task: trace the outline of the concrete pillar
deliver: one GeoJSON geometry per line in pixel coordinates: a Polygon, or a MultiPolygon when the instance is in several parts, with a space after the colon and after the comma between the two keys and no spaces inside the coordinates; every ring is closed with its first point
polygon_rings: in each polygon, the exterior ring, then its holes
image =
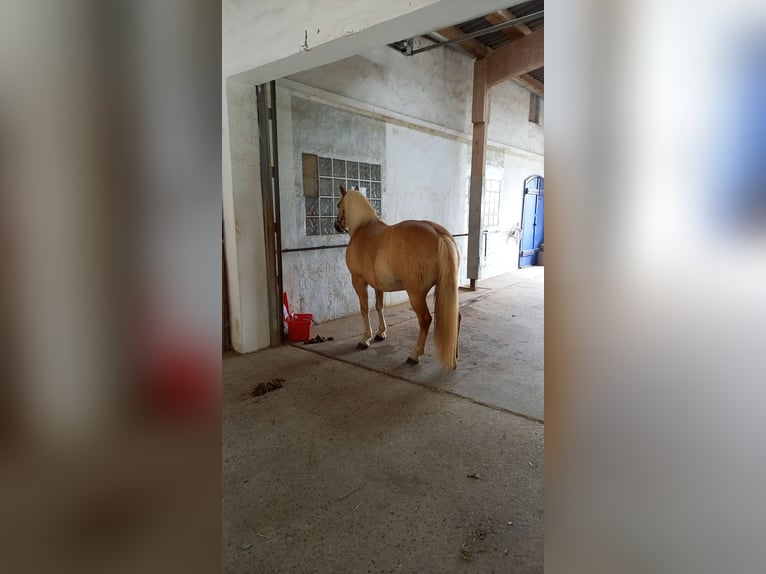
{"type": "Polygon", "coordinates": [[[270,346],[268,286],[266,272],[266,255],[263,210],[260,175],[260,153],[255,86],[229,80],[224,84],[223,139],[223,206],[229,291],[232,345],[237,352],[245,353],[270,346]]]}

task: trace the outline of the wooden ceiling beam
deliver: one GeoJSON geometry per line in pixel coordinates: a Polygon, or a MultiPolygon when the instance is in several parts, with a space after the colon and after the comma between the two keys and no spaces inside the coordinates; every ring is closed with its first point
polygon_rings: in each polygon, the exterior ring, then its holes
{"type": "MultiPolygon", "coordinates": [[[[520,24],[523,28],[530,31],[528,33],[520,29],[516,26],[502,29],[501,32],[513,40],[527,35],[532,32],[526,25],[520,24]]],[[[510,20],[497,12],[484,16],[484,19],[492,25],[502,24],[510,20]]]]}
{"type": "MultiPolygon", "coordinates": [[[[525,73],[512,78],[531,91],[541,96],[544,96],[544,84],[529,74],[525,73]]],[[[501,31],[512,40],[516,40],[525,36],[532,34],[533,32],[526,24],[523,23],[509,28],[506,28],[501,31]]],[[[483,17],[492,25],[497,25],[511,20],[517,18],[514,14],[508,10],[501,10],[483,17]]]]}
{"type": "MultiPolygon", "coordinates": [[[[503,21],[509,21],[517,18],[510,10],[504,9],[494,13],[506,20],[503,21]]],[[[525,35],[528,35],[532,33],[532,30],[524,23],[520,23],[512,27],[518,30],[525,35]]]]}
{"type": "MultiPolygon", "coordinates": [[[[524,23],[502,30],[504,34],[515,42],[494,50],[488,47],[477,39],[468,39],[457,43],[476,59],[488,58],[487,77],[490,86],[508,79],[513,79],[533,92],[539,95],[544,96],[544,84],[527,73],[532,70],[542,66],[542,40],[543,30],[539,30],[537,35],[524,23]],[[523,72],[509,73],[522,68],[523,72]],[[534,39],[530,41],[526,38],[534,35],[534,39]]],[[[483,17],[491,24],[496,25],[515,19],[514,15],[508,10],[501,10],[483,17]]],[[[453,40],[466,34],[456,26],[440,29],[436,32],[448,40],[453,40]]]]}
{"type": "MultiPolygon", "coordinates": [[[[483,58],[487,56],[488,52],[488,48],[476,39],[468,39],[457,43],[465,50],[476,58],[483,58]]],[[[436,32],[450,41],[465,35],[465,33],[456,27],[451,27],[440,30],[436,32]]]]}
{"type": "Polygon", "coordinates": [[[487,63],[487,80],[489,87],[502,81],[525,74],[544,65],[544,31],[542,29],[490,52],[486,57],[487,63]]]}
{"type": "Polygon", "coordinates": [[[523,74],[512,78],[516,81],[534,93],[540,96],[544,96],[544,84],[529,74],[523,74]]]}

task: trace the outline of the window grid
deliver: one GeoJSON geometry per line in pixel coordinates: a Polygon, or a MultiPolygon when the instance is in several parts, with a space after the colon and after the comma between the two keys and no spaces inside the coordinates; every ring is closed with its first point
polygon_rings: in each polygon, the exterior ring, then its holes
{"type": "Polygon", "coordinates": [[[318,157],[318,166],[319,192],[317,198],[305,197],[306,215],[306,235],[329,235],[338,233],[333,226],[337,215],[337,204],[340,198],[340,185],[347,189],[353,189],[356,185],[364,193],[379,216],[382,216],[382,195],[381,166],[377,164],[323,157],[318,157]]]}
{"type": "Polygon", "coordinates": [[[488,230],[496,230],[499,226],[500,201],[500,197],[502,185],[502,180],[486,180],[482,204],[482,228],[488,230]]]}
{"type": "Polygon", "coordinates": [[[540,117],[541,113],[542,98],[538,95],[530,91],[529,121],[530,122],[539,125],[541,125],[540,117]]]}

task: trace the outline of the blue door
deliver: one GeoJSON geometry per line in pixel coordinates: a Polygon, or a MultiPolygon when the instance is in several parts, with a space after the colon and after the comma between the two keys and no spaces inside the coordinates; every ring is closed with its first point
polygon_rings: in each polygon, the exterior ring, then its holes
{"type": "Polygon", "coordinates": [[[544,179],[539,176],[532,176],[525,181],[522,215],[522,227],[519,257],[519,269],[536,264],[537,254],[544,239],[544,179]]]}

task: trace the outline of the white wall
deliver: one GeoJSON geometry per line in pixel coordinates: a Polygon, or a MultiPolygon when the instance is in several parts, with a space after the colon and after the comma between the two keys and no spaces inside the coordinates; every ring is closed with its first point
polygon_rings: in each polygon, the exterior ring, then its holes
{"type": "Polygon", "coordinates": [[[426,121],[464,133],[470,133],[471,125],[470,118],[471,100],[465,96],[472,93],[473,60],[452,50],[438,49],[407,58],[389,47],[375,47],[360,54],[331,64],[289,76],[292,80],[383,109],[426,121]]]}
{"type": "Polygon", "coordinates": [[[539,125],[529,122],[530,92],[515,82],[507,81],[491,88],[490,93],[488,140],[540,154],[543,154],[543,128],[539,125]]]}
{"type": "MultiPolygon", "coordinates": [[[[468,233],[467,218],[471,144],[471,107],[473,60],[451,50],[436,50],[408,58],[387,47],[379,47],[339,62],[293,75],[279,83],[278,111],[283,239],[283,249],[345,244],[346,236],[306,236],[301,163],[301,152],[382,164],[383,176],[383,219],[390,224],[406,219],[428,219],[442,224],[457,236],[468,233]]],[[[528,122],[529,91],[510,81],[492,89],[490,110],[491,134],[487,168],[488,176],[502,179],[500,232],[487,235],[487,257],[483,260],[480,277],[487,278],[517,267],[518,245],[508,232],[520,223],[524,180],[531,175],[543,175],[542,128],[528,122]]],[[[284,253],[284,286],[294,303],[294,310],[313,313],[319,322],[359,312],[358,305],[345,264],[345,249],[284,253]]],[[[468,237],[456,237],[461,254],[461,282],[467,283],[465,256],[468,237]]],[[[386,294],[386,304],[407,301],[406,293],[386,294]]]]}
{"type": "Polygon", "coordinates": [[[224,187],[223,201],[224,229],[228,273],[232,344],[237,351],[262,348],[270,345],[269,332],[267,286],[265,273],[266,259],[263,226],[263,215],[260,186],[260,169],[255,88],[235,82],[230,82],[226,93],[225,108],[230,124],[223,141],[224,165],[223,171],[224,187]]]}

